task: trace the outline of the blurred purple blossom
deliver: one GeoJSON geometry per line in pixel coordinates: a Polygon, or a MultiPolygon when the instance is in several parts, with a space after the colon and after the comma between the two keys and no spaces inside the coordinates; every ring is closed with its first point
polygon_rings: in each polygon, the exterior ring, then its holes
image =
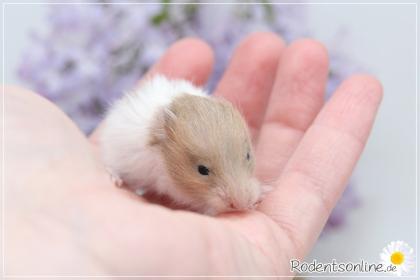
{"type": "MultiPolygon", "coordinates": [[[[73,119],[85,133],[89,133],[102,118],[108,104],[132,87],[142,75],[162,54],[171,43],[182,37],[195,36],[204,39],[214,48],[216,61],[214,73],[208,85],[209,90],[214,89],[226,66],[234,47],[249,33],[255,31],[271,31],[279,34],[288,42],[300,37],[308,36],[304,5],[276,5],[272,4],[242,5],[169,5],[157,3],[145,5],[138,4],[122,5],[103,4],[99,5],[50,5],[48,29],[45,34],[34,33],[30,34],[33,44],[25,52],[18,70],[19,77],[31,88],[54,102],[73,119]]],[[[354,67],[334,52],[330,52],[331,57],[330,77],[327,87],[327,94],[331,92],[354,67]]],[[[355,205],[355,195],[349,187],[342,199],[331,216],[326,228],[334,227],[344,221],[345,213],[355,205]]]]}
{"type": "Polygon", "coordinates": [[[301,7],[285,5],[169,5],[156,3],[145,5],[136,4],[124,5],[52,5],[50,9],[47,33],[42,35],[36,33],[32,34],[33,44],[24,55],[19,70],[19,77],[35,90],[59,105],[79,126],[85,133],[89,133],[99,122],[108,104],[135,84],[139,78],[159,57],[171,43],[182,37],[193,36],[202,38],[214,48],[216,60],[214,73],[208,86],[211,91],[220,78],[228,62],[233,49],[242,38],[254,31],[272,31],[280,34],[288,41],[305,36],[304,11],[301,7]]]}
{"type": "Polygon", "coordinates": [[[345,190],[341,198],[335,207],[330,216],[324,228],[324,232],[322,233],[327,233],[342,226],[346,222],[347,218],[348,211],[360,205],[361,202],[355,191],[355,188],[349,185],[345,190]]]}

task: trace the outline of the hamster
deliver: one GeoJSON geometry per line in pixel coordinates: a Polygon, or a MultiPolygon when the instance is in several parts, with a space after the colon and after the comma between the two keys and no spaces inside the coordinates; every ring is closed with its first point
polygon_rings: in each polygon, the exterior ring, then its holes
{"type": "Polygon", "coordinates": [[[233,211],[252,209],[259,201],[261,193],[261,186],[253,174],[255,163],[253,150],[247,125],[240,113],[227,101],[211,97],[202,89],[184,80],[176,80],[157,75],[142,83],[138,88],[124,96],[111,107],[105,119],[104,126],[100,139],[100,148],[105,166],[116,180],[132,190],[143,193],[150,192],[171,198],[175,203],[197,212],[210,215],[233,211]]]}

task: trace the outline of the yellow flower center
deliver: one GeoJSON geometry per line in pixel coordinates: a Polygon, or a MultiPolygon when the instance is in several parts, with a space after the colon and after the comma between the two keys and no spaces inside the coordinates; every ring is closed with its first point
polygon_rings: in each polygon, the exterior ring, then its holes
{"type": "Polygon", "coordinates": [[[404,261],[404,254],[401,252],[399,251],[397,251],[393,253],[390,257],[391,262],[395,265],[399,265],[403,263],[404,261]]]}

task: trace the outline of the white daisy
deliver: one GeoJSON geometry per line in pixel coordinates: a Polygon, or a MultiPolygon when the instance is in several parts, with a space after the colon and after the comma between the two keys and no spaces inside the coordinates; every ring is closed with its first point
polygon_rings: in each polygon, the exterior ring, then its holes
{"type": "Polygon", "coordinates": [[[395,273],[399,276],[403,275],[407,275],[414,267],[415,261],[414,250],[406,242],[400,241],[393,241],[387,245],[382,251],[380,255],[382,262],[384,266],[395,265],[396,269],[395,273]]]}

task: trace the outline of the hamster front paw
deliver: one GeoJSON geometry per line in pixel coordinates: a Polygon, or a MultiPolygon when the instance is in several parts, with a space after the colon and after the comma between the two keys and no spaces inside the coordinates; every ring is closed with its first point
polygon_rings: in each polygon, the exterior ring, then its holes
{"type": "Polygon", "coordinates": [[[109,173],[110,179],[113,184],[114,185],[119,188],[122,188],[124,183],[122,179],[117,175],[110,170],[108,168],[107,171],[108,175],[109,173]]]}

